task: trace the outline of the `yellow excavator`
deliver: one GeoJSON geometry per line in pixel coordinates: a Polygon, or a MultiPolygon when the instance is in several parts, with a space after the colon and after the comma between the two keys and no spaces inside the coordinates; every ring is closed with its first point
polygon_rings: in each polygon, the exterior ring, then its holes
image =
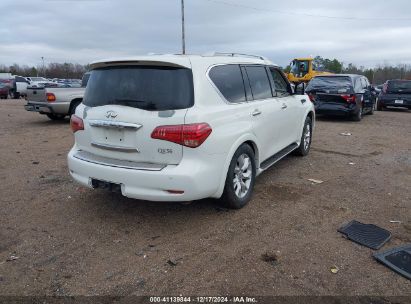
{"type": "Polygon", "coordinates": [[[291,69],[287,76],[288,80],[296,86],[296,87],[302,83],[306,84],[314,77],[320,75],[330,74],[329,72],[317,71],[315,70],[313,62],[313,58],[308,57],[306,58],[294,58],[290,65],[291,69]]]}

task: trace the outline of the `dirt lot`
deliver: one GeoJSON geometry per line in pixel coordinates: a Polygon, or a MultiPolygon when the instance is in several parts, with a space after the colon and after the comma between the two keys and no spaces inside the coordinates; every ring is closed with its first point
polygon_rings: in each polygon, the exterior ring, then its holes
{"type": "Polygon", "coordinates": [[[365,117],[361,123],[331,119],[318,119],[311,154],[305,158],[289,156],[258,178],[253,199],[247,207],[238,211],[225,210],[215,200],[204,200],[185,205],[178,203],[157,203],[132,200],[114,194],[81,188],[70,179],[66,163],[66,155],[73,141],[68,122],[54,122],[43,116],[25,111],[22,100],[0,100],[0,295],[215,295],[236,294],[265,295],[411,295],[411,282],[378,263],[371,256],[374,251],[343,238],[336,229],[352,219],[379,225],[391,231],[393,238],[383,249],[411,242],[411,111],[388,111],[365,117]],[[274,252],[278,259],[276,263],[268,263],[261,258],[265,252],[274,252]],[[312,184],[307,178],[323,180],[323,184],[312,184]],[[336,265],[340,270],[335,275],[329,270],[336,265]],[[350,132],[353,136],[341,136],[340,132],[350,132]],[[395,219],[402,223],[389,223],[395,219]]]}

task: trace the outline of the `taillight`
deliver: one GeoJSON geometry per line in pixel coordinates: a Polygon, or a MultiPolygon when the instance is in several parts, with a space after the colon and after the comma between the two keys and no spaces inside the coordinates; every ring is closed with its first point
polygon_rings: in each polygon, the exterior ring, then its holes
{"type": "Polygon", "coordinates": [[[344,95],[340,95],[346,102],[351,103],[355,103],[356,101],[356,96],[355,94],[349,95],[348,95],[342,94],[344,95]]]}
{"type": "Polygon", "coordinates": [[[315,100],[315,95],[313,93],[309,93],[308,96],[311,102],[314,102],[315,100]]]}
{"type": "Polygon", "coordinates": [[[70,121],[70,125],[73,132],[74,133],[80,130],[84,130],[84,124],[83,120],[79,117],[75,115],[72,115],[70,121]]]}
{"type": "Polygon", "coordinates": [[[196,124],[178,125],[169,125],[156,127],[151,134],[151,138],[156,139],[164,140],[176,143],[185,146],[192,148],[198,147],[205,141],[212,131],[211,127],[206,123],[194,123],[196,124]]]}
{"type": "Polygon", "coordinates": [[[52,102],[56,101],[56,96],[52,93],[46,93],[46,96],[47,102],[52,102]]]}

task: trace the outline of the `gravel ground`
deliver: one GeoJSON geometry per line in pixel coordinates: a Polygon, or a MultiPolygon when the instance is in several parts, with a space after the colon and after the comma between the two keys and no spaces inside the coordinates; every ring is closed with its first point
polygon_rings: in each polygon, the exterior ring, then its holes
{"type": "Polygon", "coordinates": [[[336,295],[411,296],[411,282],[378,263],[371,256],[374,251],[345,239],[336,231],[341,225],[353,219],[378,225],[391,231],[393,236],[383,249],[411,242],[411,111],[402,110],[378,112],[359,123],[338,119],[318,118],[311,154],[304,158],[289,156],[258,177],[252,201],[243,210],[231,211],[220,207],[217,201],[208,199],[189,204],[144,202],[125,198],[119,195],[80,187],[72,181],[68,173],[66,155],[73,142],[68,122],[53,122],[44,116],[24,111],[23,100],[0,100],[0,295],[223,295],[227,294],[274,295],[336,295]],[[309,183],[308,178],[323,180],[321,184],[309,183]],[[329,270],[336,265],[339,270],[335,275],[329,270]],[[341,136],[341,132],[351,132],[352,136],[341,136]],[[402,223],[390,223],[393,219],[402,223]]]}

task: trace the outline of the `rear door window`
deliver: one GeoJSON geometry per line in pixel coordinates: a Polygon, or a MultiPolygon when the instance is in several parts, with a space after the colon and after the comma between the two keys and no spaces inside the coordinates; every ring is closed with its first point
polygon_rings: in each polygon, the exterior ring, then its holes
{"type": "Polygon", "coordinates": [[[268,77],[267,72],[264,66],[246,66],[246,70],[249,80],[253,97],[254,100],[272,98],[273,96],[272,94],[270,82],[268,77]]]}
{"type": "Polygon", "coordinates": [[[159,66],[117,66],[93,70],[88,81],[83,103],[88,106],[93,107],[108,105],[112,104],[128,106],[150,111],[158,111],[184,109],[191,107],[194,103],[194,96],[192,71],[186,68],[182,68],[159,66]]]}
{"type": "Polygon", "coordinates": [[[220,65],[212,67],[209,73],[210,78],[220,92],[225,98],[228,102],[232,103],[236,103],[245,102],[246,100],[245,90],[244,83],[240,67],[239,65],[232,64],[230,65],[220,65]]]}

